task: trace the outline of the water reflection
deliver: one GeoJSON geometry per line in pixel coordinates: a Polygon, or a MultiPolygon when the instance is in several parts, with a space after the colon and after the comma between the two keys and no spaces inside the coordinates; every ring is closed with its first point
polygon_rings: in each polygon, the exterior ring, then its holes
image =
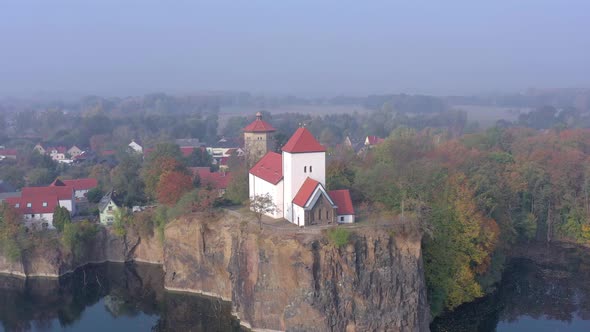
{"type": "Polygon", "coordinates": [[[473,303],[463,305],[453,312],[435,320],[431,326],[431,331],[590,331],[590,284],[587,280],[590,275],[590,257],[584,249],[550,247],[548,248],[534,248],[541,251],[531,256],[544,257],[536,260],[521,258],[511,260],[504,273],[502,281],[495,293],[473,303]]]}
{"type": "Polygon", "coordinates": [[[0,321],[5,331],[60,331],[65,329],[91,331],[150,331],[240,331],[239,322],[230,315],[231,305],[225,302],[204,297],[166,292],[163,287],[163,272],[159,266],[143,264],[125,264],[108,263],[88,266],[58,280],[40,279],[22,279],[10,277],[0,277],[0,321]]]}

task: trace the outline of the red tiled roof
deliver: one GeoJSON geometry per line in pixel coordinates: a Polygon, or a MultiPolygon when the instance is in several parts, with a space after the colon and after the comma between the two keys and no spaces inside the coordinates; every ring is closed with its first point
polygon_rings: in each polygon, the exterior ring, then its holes
{"type": "Polygon", "coordinates": [[[227,172],[211,172],[209,167],[195,167],[191,169],[194,174],[198,174],[200,180],[201,186],[210,186],[215,189],[226,189],[231,178],[230,174],[227,172]]]}
{"type": "Polygon", "coordinates": [[[349,190],[334,190],[329,192],[329,195],[337,206],[337,215],[354,215],[354,210],[351,199],[349,190]]]}
{"type": "Polygon", "coordinates": [[[273,184],[277,184],[281,180],[283,179],[282,160],[282,155],[274,152],[269,152],[264,156],[250,169],[250,173],[264,180],[273,184]]]}
{"type": "Polygon", "coordinates": [[[26,187],[22,188],[22,197],[36,196],[43,197],[56,196],[60,200],[72,200],[73,196],[73,188],[69,186],[51,186],[47,187],[26,187]]]}
{"type": "Polygon", "coordinates": [[[257,119],[244,128],[244,132],[272,132],[277,130],[271,125],[265,121],[261,119],[257,119]]]}
{"type": "Polygon", "coordinates": [[[61,181],[66,185],[74,188],[74,190],[89,190],[97,187],[98,183],[97,179],[91,178],[79,178],[81,179],[63,180],[61,181]]]}
{"type": "Polygon", "coordinates": [[[196,148],[197,147],[180,147],[181,152],[184,157],[187,157],[191,155],[196,148]]]}
{"type": "Polygon", "coordinates": [[[53,187],[58,186],[65,186],[67,185],[58,178],[57,178],[49,185],[53,187]]]}
{"type": "Polygon", "coordinates": [[[293,200],[293,203],[301,207],[304,207],[306,203],[309,199],[319,184],[319,182],[308,177],[306,179],[300,188],[293,200]]]}
{"type": "Polygon", "coordinates": [[[367,136],[368,144],[371,145],[376,145],[383,142],[385,140],[376,136],[367,136]]]}
{"type": "Polygon", "coordinates": [[[18,152],[16,149],[0,149],[0,155],[9,156],[16,156],[18,152]]]}
{"type": "Polygon", "coordinates": [[[6,198],[6,202],[13,207],[14,207],[22,214],[33,214],[48,213],[52,213],[57,205],[58,207],[58,200],[57,196],[53,195],[41,196],[37,196],[33,195],[33,196],[14,197],[6,198]],[[26,207],[30,203],[32,207],[26,207]],[[16,204],[20,204],[17,209],[16,204]],[[42,205],[46,202],[45,206],[42,205]]]}
{"type": "Polygon", "coordinates": [[[292,153],[315,152],[325,152],[326,148],[319,143],[314,137],[308,129],[301,127],[296,131],[282,149],[282,151],[292,153]]]}

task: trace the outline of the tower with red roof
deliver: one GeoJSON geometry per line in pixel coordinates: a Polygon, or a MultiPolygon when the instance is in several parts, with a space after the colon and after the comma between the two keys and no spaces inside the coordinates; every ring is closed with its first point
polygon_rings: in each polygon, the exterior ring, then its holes
{"type": "Polygon", "coordinates": [[[274,134],[276,130],[272,125],[262,119],[262,113],[257,111],[255,120],[244,128],[244,144],[245,150],[249,164],[251,165],[255,163],[269,151],[273,151],[275,147],[274,140],[274,134]]]}

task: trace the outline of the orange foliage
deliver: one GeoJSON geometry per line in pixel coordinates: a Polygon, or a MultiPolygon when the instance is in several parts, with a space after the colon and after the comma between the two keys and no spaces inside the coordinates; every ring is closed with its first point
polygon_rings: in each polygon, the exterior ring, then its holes
{"type": "Polygon", "coordinates": [[[188,174],[177,171],[168,171],[161,174],[156,191],[158,201],[163,204],[170,206],[175,205],[182,196],[193,188],[192,179],[188,174]]]}

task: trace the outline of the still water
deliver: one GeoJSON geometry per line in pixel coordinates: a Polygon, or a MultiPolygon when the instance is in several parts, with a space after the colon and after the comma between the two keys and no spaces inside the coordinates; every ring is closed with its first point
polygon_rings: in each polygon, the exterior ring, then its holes
{"type": "Polygon", "coordinates": [[[35,278],[26,280],[7,276],[0,276],[0,331],[156,331],[241,331],[238,320],[231,316],[231,304],[215,299],[187,294],[172,293],[164,290],[163,285],[164,274],[160,266],[145,264],[130,264],[107,263],[87,266],[58,280],[40,279],[35,278]]]}
{"type": "Polygon", "coordinates": [[[587,249],[555,247],[547,247],[531,256],[541,257],[536,259],[524,258],[512,259],[503,274],[502,280],[496,292],[476,302],[463,305],[453,312],[435,320],[430,327],[433,332],[448,331],[496,331],[501,332],[524,331],[547,332],[570,331],[590,331],[590,258],[587,249]]]}

